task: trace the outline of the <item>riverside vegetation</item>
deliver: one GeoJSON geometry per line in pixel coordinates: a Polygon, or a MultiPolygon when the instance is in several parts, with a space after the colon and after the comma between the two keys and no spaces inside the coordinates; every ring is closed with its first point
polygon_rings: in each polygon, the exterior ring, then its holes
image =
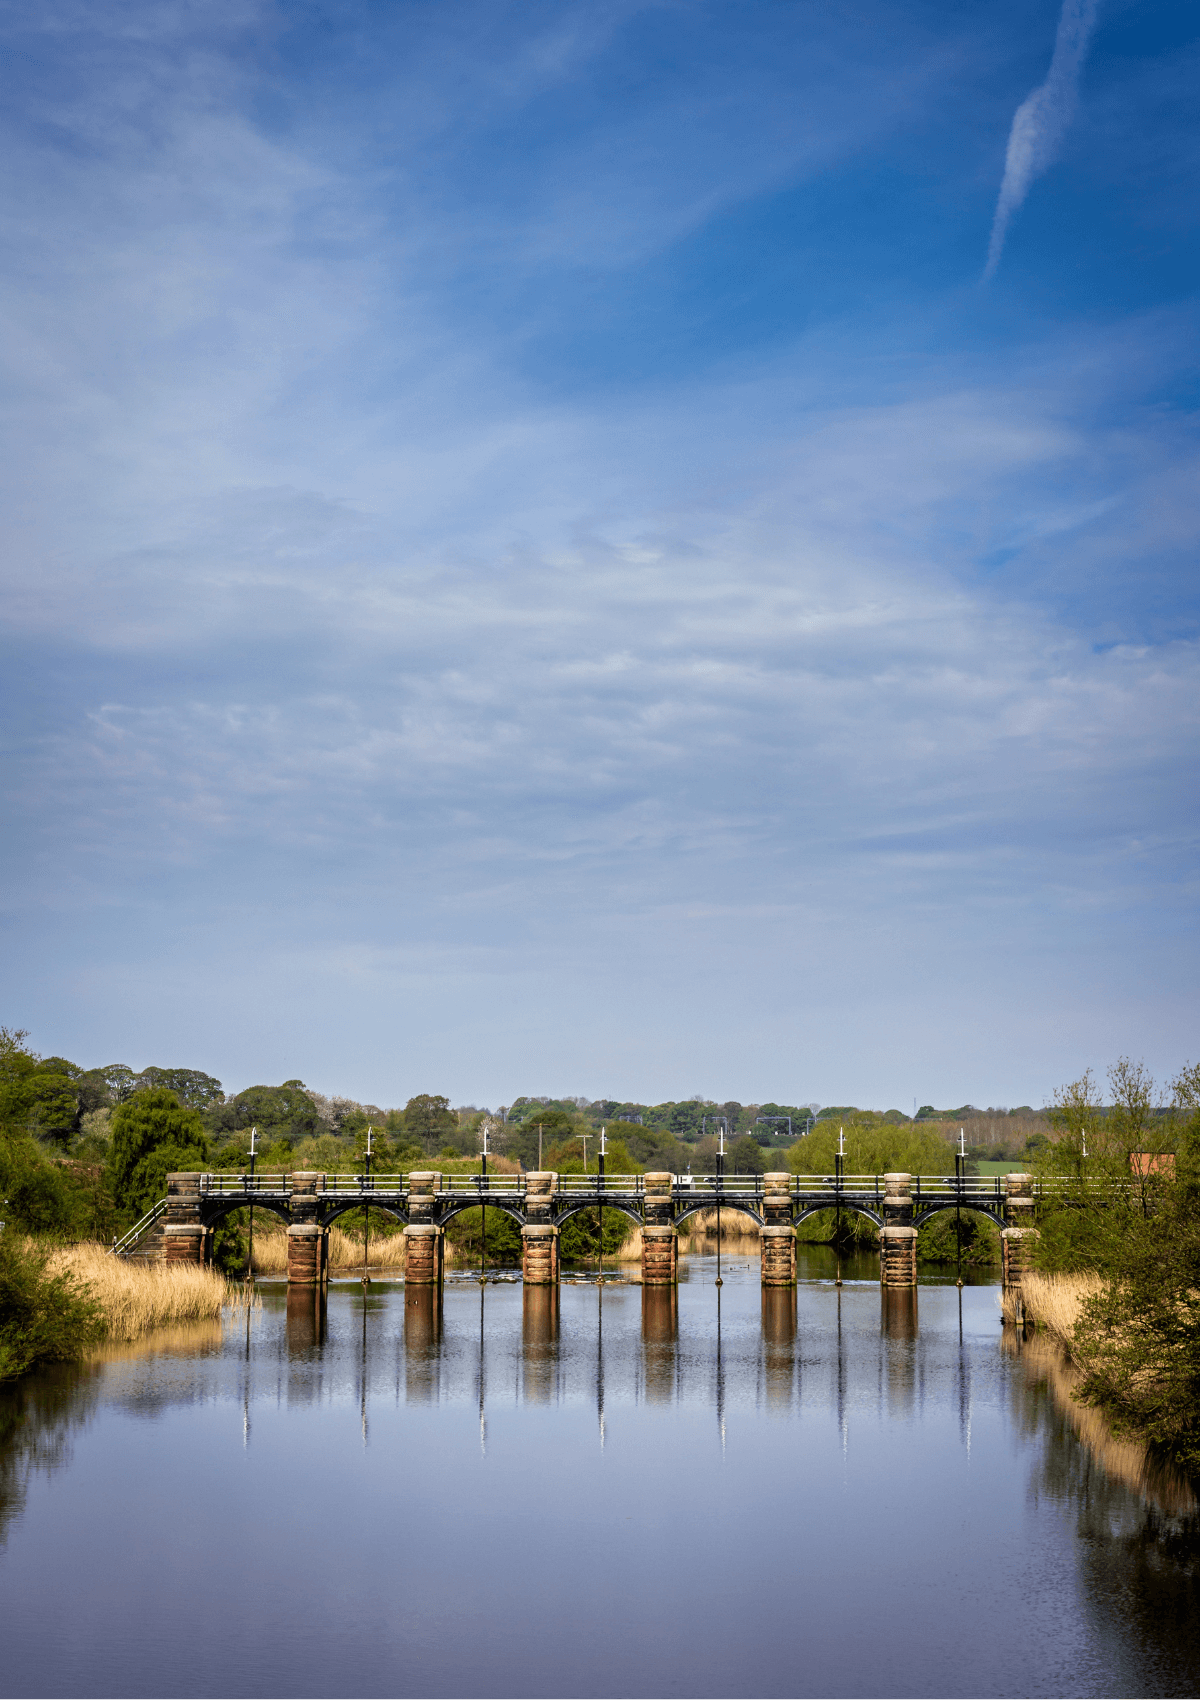
{"type": "MultiPolygon", "coordinates": [[[[839,1132],[845,1132],[847,1173],[951,1172],[957,1124],[969,1129],[972,1163],[992,1157],[1059,1182],[1054,1203],[1041,1209],[1036,1262],[1058,1285],[1030,1291],[1029,1310],[1064,1340],[1081,1372],[1080,1397],[1103,1409],[1118,1431],[1139,1437],[1194,1473],[1200,1466],[1193,1413],[1200,1401],[1200,1068],[1186,1067],[1163,1094],[1140,1066],[1121,1058],[1109,1072],[1108,1103],[1089,1073],[1055,1093],[1047,1110],[903,1112],[808,1106],[713,1104],[696,1099],[656,1106],[528,1097],[496,1112],[451,1108],[445,1096],[419,1093],[399,1111],[321,1095],[295,1080],[226,1096],[216,1078],[194,1069],[81,1068],[60,1057],[41,1058],[26,1045],[24,1032],[0,1029],[0,1186],[6,1226],[0,1234],[0,1377],[79,1352],[128,1328],[217,1315],[234,1291],[225,1279],[246,1271],[246,1223],[235,1215],[216,1233],[216,1270],[179,1272],[115,1265],[102,1246],[162,1196],[171,1170],[246,1168],[249,1127],[259,1129],[259,1169],[362,1169],[368,1126],[373,1126],[376,1173],[426,1166],[465,1173],[476,1169],[481,1124],[489,1121],[496,1172],[541,1165],[564,1174],[595,1172],[598,1126],[609,1125],[608,1173],[711,1170],[716,1142],[709,1123],[720,1115],[729,1126],[728,1172],[832,1173],[839,1132]],[[1051,1323],[1050,1291],[1079,1304],[1068,1328],[1051,1323]],[[808,1135],[788,1141],[780,1134],[788,1117],[808,1135]],[[1092,1209],[1098,1188],[1108,1202],[1092,1209]]],[[[986,1218],[945,1213],[923,1228],[917,1246],[923,1264],[998,1262],[998,1235],[986,1218]]],[[[456,1217],[447,1232],[452,1261],[514,1266],[520,1261],[519,1228],[495,1209],[473,1210],[456,1217]]],[[[637,1230],[616,1210],[585,1212],[564,1227],[563,1262],[585,1264],[637,1256],[637,1230]]],[[[851,1247],[875,1240],[874,1225],[850,1212],[809,1217],[799,1236],[851,1247]]],[[[334,1268],[362,1266],[362,1212],[342,1218],[331,1239],[334,1268]]],[[[372,1213],[371,1262],[377,1267],[402,1267],[403,1247],[395,1223],[372,1213]]],[[[283,1235],[258,1219],[254,1263],[262,1273],[283,1272],[283,1235]]],[[[748,1222],[731,1209],[721,1214],[725,1237],[745,1236],[748,1222]]],[[[687,1226],[688,1243],[703,1245],[716,1225],[697,1218],[687,1226]]]]}

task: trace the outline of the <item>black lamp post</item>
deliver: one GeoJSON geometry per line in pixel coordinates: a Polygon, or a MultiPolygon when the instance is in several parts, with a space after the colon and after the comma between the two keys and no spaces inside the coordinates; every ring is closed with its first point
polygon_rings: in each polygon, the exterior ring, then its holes
{"type": "Polygon", "coordinates": [[[959,1148],[955,1155],[956,1169],[956,1220],[957,1286],[961,1289],[963,1285],[961,1269],[961,1200],[966,1158],[965,1149],[965,1130],[960,1126],[960,1141],[959,1148]]]}
{"type": "Polygon", "coordinates": [[[256,1142],[257,1130],[255,1125],[251,1129],[250,1158],[250,1172],[249,1239],[246,1278],[248,1282],[253,1282],[254,1186],[254,1179],[256,1164],[256,1142]]]}
{"type": "Polygon", "coordinates": [[[606,1148],[606,1127],[601,1127],[598,1161],[599,1225],[599,1267],[598,1286],[603,1284],[603,1197],[605,1186],[606,1148]]]}
{"type": "Polygon", "coordinates": [[[723,1286],[721,1256],[721,1199],[723,1188],[725,1149],[724,1144],[727,1122],[725,1117],[718,1118],[718,1134],[719,1142],[717,1158],[716,1192],[717,1196],[717,1274],[715,1286],[719,1289],[723,1286]]]}
{"type": "Polygon", "coordinates": [[[835,1234],[836,1261],[836,1275],[835,1284],[839,1289],[842,1285],[840,1265],[840,1243],[841,1201],[844,1167],[844,1129],[839,1127],[839,1147],[835,1159],[835,1179],[837,1202],[837,1210],[835,1234]]]}
{"type": "Polygon", "coordinates": [[[369,1268],[369,1197],[371,1186],[371,1170],[373,1151],[373,1125],[368,1125],[365,1161],[364,1191],[366,1195],[364,1206],[364,1270],[362,1278],[362,1285],[365,1292],[370,1283],[369,1268]]]}
{"type": "Polygon", "coordinates": [[[482,1127],[481,1180],[480,1184],[481,1196],[481,1272],[478,1283],[482,1286],[486,1283],[486,1195],[488,1187],[487,1168],[489,1123],[485,1120],[482,1127]]]}

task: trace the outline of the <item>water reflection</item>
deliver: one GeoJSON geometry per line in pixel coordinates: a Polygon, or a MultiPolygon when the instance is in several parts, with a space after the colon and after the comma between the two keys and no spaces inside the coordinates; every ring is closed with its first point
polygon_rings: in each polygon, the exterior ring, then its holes
{"type": "Polygon", "coordinates": [[[675,1395],[677,1363],[676,1343],[678,1332],[678,1290],[673,1286],[642,1287],[641,1335],[643,1344],[644,1382],[645,1396],[650,1402],[669,1403],[675,1395]]]}
{"type": "Polygon", "coordinates": [[[761,1319],[764,1348],[763,1357],[766,1398],[768,1405],[776,1408],[790,1406],[794,1398],[796,1369],[795,1346],[797,1330],[797,1295],[795,1289],[763,1288],[761,1294],[761,1319]]]}
{"type": "Polygon", "coordinates": [[[548,1404],[557,1393],[558,1346],[560,1311],[560,1294],[558,1286],[531,1286],[522,1288],[522,1340],[523,1386],[525,1402],[532,1404],[548,1404]]]}
{"type": "Polygon", "coordinates": [[[728,1269],[723,1290],[700,1264],[681,1288],[446,1288],[333,1288],[328,1298],[269,1290],[247,1336],[241,1317],[215,1342],[211,1331],[29,1382],[0,1396],[0,1529],[10,1548],[0,1576],[7,1692],[147,1693],[161,1672],[144,1639],[179,1622],[182,1607],[224,1627],[195,1651],[197,1692],[338,1693],[394,1691],[399,1669],[409,1692],[554,1694],[579,1690],[578,1645],[603,1637],[606,1692],[895,1693],[897,1635],[903,1636],[905,1688],[918,1693],[1185,1694],[1200,1688],[1198,1512],[1188,1485],[1155,1473],[1070,1399],[1072,1373],[1044,1342],[1001,1333],[992,1291],[930,1287],[882,1294],[875,1280],[762,1291],[751,1275],[728,1269]],[[661,1564],[664,1504],[670,1504],[671,1540],[685,1559],[767,1493],[779,1512],[756,1533],[756,1566],[745,1587],[734,1576],[723,1620],[688,1562],[661,1564]],[[327,1608],[329,1573],[290,1529],[279,1486],[316,1461],[324,1543],[338,1554],[337,1587],[371,1610],[372,1636],[327,1608]],[[157,1531],[176,1528],[181,1458],[204,1458],[203,1488],[188,1504],[189,1558],[146,1562],[157,1531]],[[413,1625],[437,1615],[439,1600],[483,1597],[490,1603],[483,1628],[459,1627],[426,1658],[413,1625]],[[544,1534],[512,1562],[518,1483],[535,1479],[544,1534]],[[583,1590],[562,1556],[580,1527],[609,1587],[583,1590]],[[869,1537],[883,1503],[904,1532],[905,1564],[869,1537]],[[85,1628],[94,1609],[113,1616],[99,1656],[85,1628]],[[947,1614],[971,1621],[971,1635],[946,1643],[947,1614]],[[49,1599],[63,1634],[33,1633],[49,1599]],[[396,1526],[420,1528],[420,1542],[396,1545],[396,1526]],[[236,1525],[239,1570],[230,1574],[228,1529],[236,1525]],[[69,1648],[86,1648],[91,1663],[68,1667],[69,1648]],[[269,1671],[253,1655],[263,1644],[273,1648],[269,1671]]]}
{"type": "Polygon", "coordinates": [[[439,1288],[431,1287],[405,1287],[402,1291],[405,1358],[405,1396],[409,1403],[430,1403],[438,1397],[440,1378],[440,1351],[443,1317],[443,1297],[439,1288]]]}
{"type": "Polygon", "coordinates": [[[308,1358],[323,1344],[327,1310],[327,1298],[319,1289],[301,1289],[288,1292],[286,1302],[286,1344],[289,1358],[303,1360],[308,1358]]]}

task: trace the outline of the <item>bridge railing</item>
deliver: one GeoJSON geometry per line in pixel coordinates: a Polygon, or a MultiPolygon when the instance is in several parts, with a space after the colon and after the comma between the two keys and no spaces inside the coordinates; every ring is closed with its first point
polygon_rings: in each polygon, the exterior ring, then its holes
{"type": "Polygon", "coordinates": [[[111,1248],[112,1253],[119,1256],[123,1255],[134,1246],[146,1231],[157,1223],[167,1209],[168,1200],[164,1198],[155,1203],[145,1215],[119,1239],[115,1239],[111,1248]]]}
{"type": "MultiPolygon", "coordinates": [[[[1005,1196],[1004,1176],[913,1175],[909,1183],[914,1206],[944,1198],[973,1199],[1002,1203],[1005,1196]]],[[[283,1173],[254,1174],[233,1171],[205,1173],[199,1177],[199,1192],[212,1196],[291,1196],[290,1175],[283,1173]]],[[[525,1197],[529,1178],[526,1173],[440,1174],[437,1196],[448,1198],[471,1196],[525,1197]]],[[[761,1199],[766,1192],[763,1175],[675,1174],[670,1192],[680,1201],[700,1192],[735,1198],[761,1199]]],[[[787,1190],[792,1197],[817,1193],[885,1196],[884,1174],[800,1174],[789,1176],[787,1190]]],[[[323,1195],[335,1197],[408,1194],[412,1172],[360,1174],[336,1172],[325,1175],[323,1195]]],[[[609,1193],[638,1197],[646,1194],[646,1175],[606,1174],[602,1185],[597,1174],[559,1173],[558,1195],[609,1193]]],[[[1031,1189],[1034,1197],[1048,1197],[1077,1187],[1068,1176],[1034,1180],[1031,1189]]]]}

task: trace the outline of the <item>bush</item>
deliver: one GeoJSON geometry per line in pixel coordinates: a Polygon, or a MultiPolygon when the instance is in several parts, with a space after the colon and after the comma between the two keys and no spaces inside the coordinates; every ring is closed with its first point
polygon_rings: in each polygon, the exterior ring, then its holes
{"type": "Polygon", "coordinates": [[[99,1309],[69,1274],[53,1276],[46,1274],[47,1254],[7,1229],[0,1233],[0,1380],[12,1379],[44,1363],[68,1361],[79,1357],[86,1346],[101,1335],[105,1326],[99,1309]]]}

